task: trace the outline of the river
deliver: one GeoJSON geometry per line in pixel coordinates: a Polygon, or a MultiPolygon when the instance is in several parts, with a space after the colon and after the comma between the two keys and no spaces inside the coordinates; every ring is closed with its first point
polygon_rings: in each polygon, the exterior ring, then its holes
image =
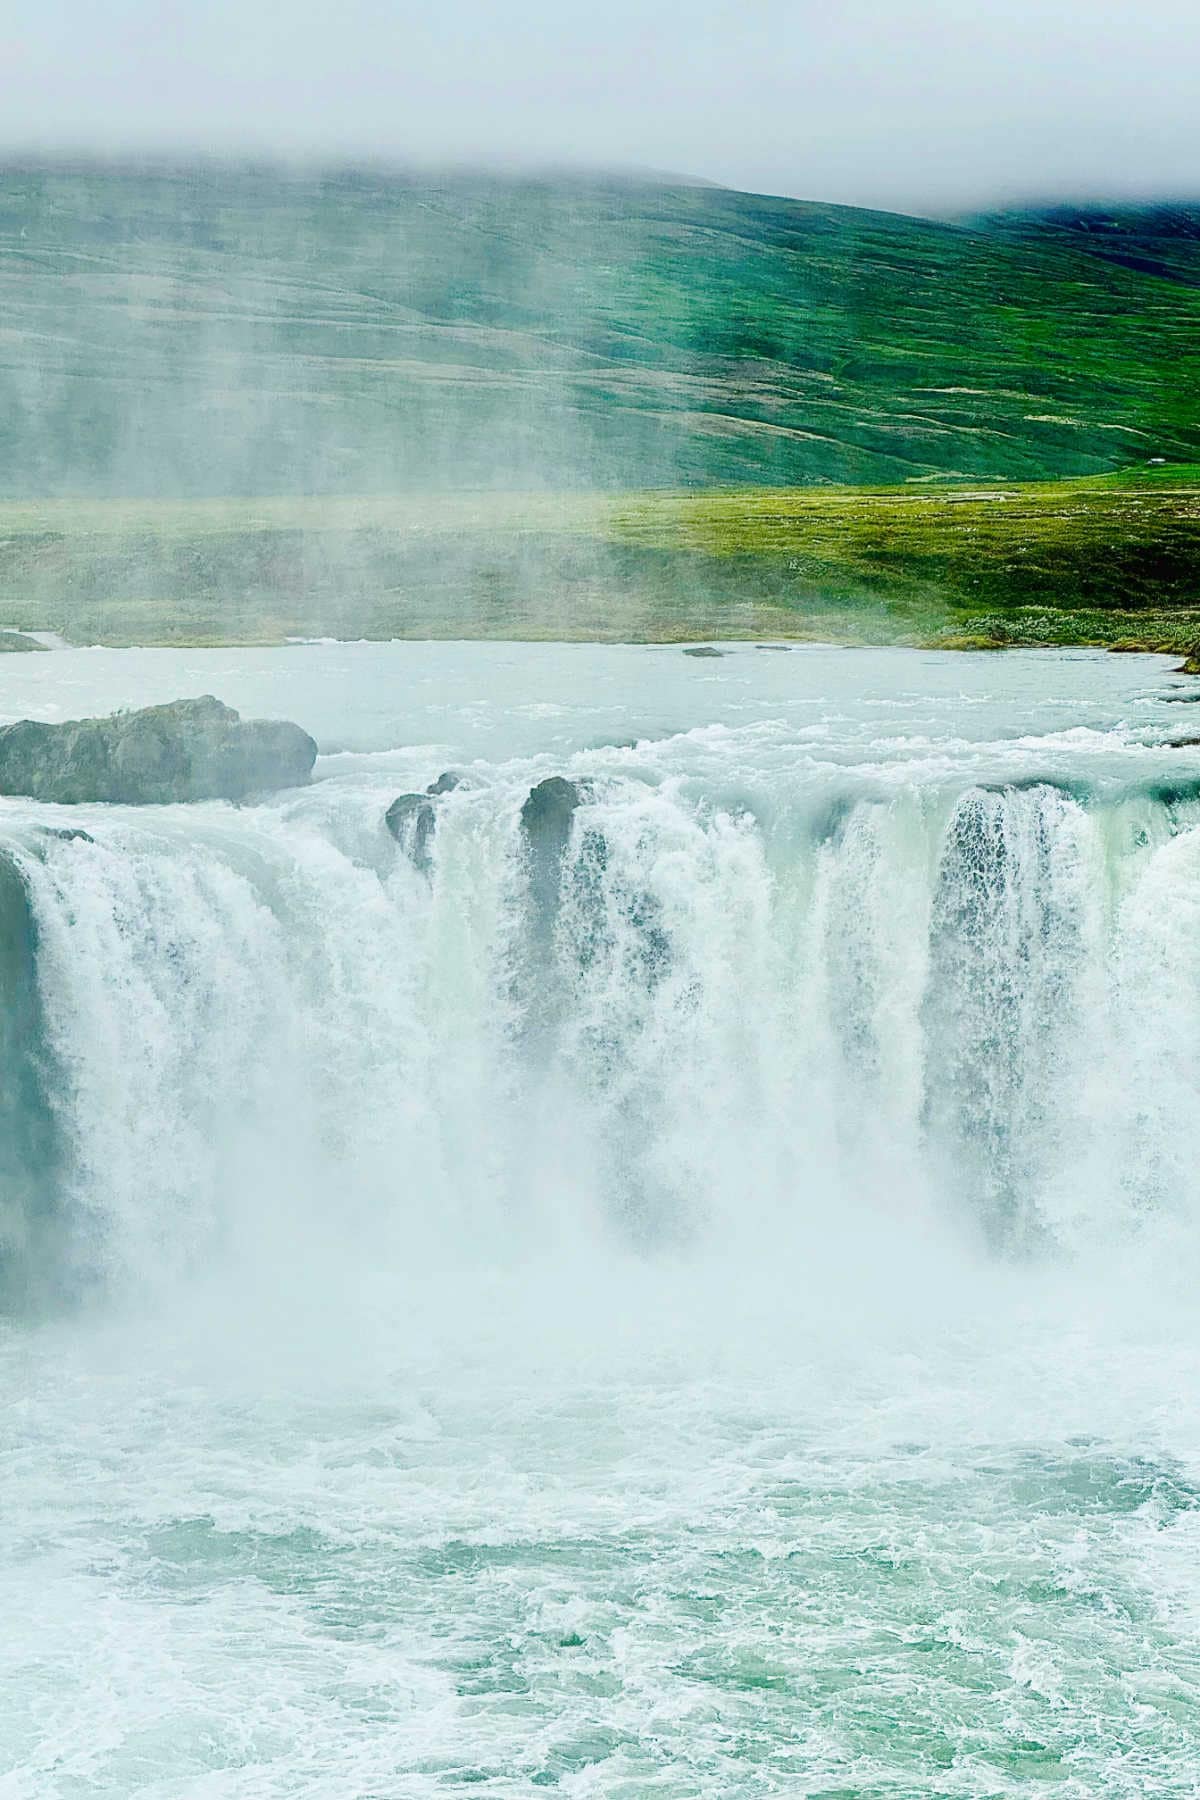
{"type": "Polygon", "coordinates": [[[0,1332],[0,1794],[23,1800],[425,1800],[447,1793],[678,1800],[1187,1796],[1200,1773],[1200,1170],[1200,756],[1197,687],[1164,659],[1079,652],[972,655],[742,645],[703,659],[666,647],[402,643],[226,651],[62,650],[0,659],[0,717],[66,718],[200,693],[307,727],[321,746],[313,785],[248,806],[53,808],[0,799],[0,844],[27,897],[30,950],[9,907],[9,1031],[0,1105],[12,1145],[0,1208],[9,1315],[0,1332]],[[521,823],[530,791],[551,776],[574,784],[566,842],[540,851],[521,823]],[[450,772],[423,857],[387,834],[387,805],[450,772]]]}

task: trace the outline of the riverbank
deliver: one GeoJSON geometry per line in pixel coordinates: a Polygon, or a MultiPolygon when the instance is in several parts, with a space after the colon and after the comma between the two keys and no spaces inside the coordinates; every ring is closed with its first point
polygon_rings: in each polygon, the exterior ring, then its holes
{"type": "Polygon", "coordinates": [[[1188,465],[1056,482],[738,489],[626,494],[478,494],[153,501],[0,502],[0,613],[11,631],[55,633],[75,645],[263,645],[315,637],[671,642],[752,638],[972,648],[1077,644],[1185,653],[1200,639],[1200,467],[1188,465]]]}

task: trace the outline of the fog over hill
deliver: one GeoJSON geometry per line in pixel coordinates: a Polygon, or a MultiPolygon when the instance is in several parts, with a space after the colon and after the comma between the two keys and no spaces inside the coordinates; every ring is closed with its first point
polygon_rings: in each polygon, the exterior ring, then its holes
{"type": "Polygon", "coordinates": [[[453,488],[614,488],[739,483],[899,482],[936,476],[1024,478],[1095,472],[1200,453],[1200,210],[1123,212],[1114,225],[1056,212],[947,223],[662,180],[603,176],[11,161],[0,176],[0,497],[363,494],[453,488]]]}

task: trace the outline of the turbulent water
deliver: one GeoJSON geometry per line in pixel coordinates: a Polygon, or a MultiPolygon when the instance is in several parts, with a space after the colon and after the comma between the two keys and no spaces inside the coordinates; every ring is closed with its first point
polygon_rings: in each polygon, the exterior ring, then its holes
{"type": "Polygon", "coordinates": [[[253,807],[55,808],[1,801],[0,1225],[6,1298],[0,1479],[0,1794],[38,1800],[136,1796],[383,1800],[455,1792],[640,1796],[1192,1796],[1200,1787],[1200,1158],[1200,747],[1190,745],[1193,686],[1150,658],[739,649],[716,661],[665,649],[335,644],[261,653],[69,652],[4,660],[0,716],[60,717],[199,692],[304,724],[322,743],[314,785],[253,807]],[[560,840],[538,841],[521,821],[532,788],[565,775],[577,801],[560,840]],[[393,841],[384,812],[452,769],[428,837],[393,841]]]}

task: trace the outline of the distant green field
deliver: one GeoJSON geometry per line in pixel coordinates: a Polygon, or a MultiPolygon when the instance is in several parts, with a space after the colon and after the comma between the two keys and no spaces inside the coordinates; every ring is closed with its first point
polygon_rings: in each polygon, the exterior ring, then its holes
{"type": "Polygon", "coordinates": [[[341,498],[0,504],[0,629],[57,631],[72,642],[115,644],[274,643],[303,636],[554,638],[607,641],[686,641],[709,637],[775,637],[849,642],[970,645],[1083,643],[1187,651],[1200,639],[1200,468],[1176,467],[1130,476],[1092,477],[1059,482],[854,488],[749,488],[605,495],[501,494],[341,498]]]}
{"type": "Polygon", "coordinates": [[[1137,643],[1182,650],[1200,633],[1200,207],[1028,213],[954,224],[663,182],[221,167],[107,167],[0,166],[0,629],[54,630],[79,643],[275,642],[302,635],[668,639],[763,635],[904,643],[1137,643]]]}

